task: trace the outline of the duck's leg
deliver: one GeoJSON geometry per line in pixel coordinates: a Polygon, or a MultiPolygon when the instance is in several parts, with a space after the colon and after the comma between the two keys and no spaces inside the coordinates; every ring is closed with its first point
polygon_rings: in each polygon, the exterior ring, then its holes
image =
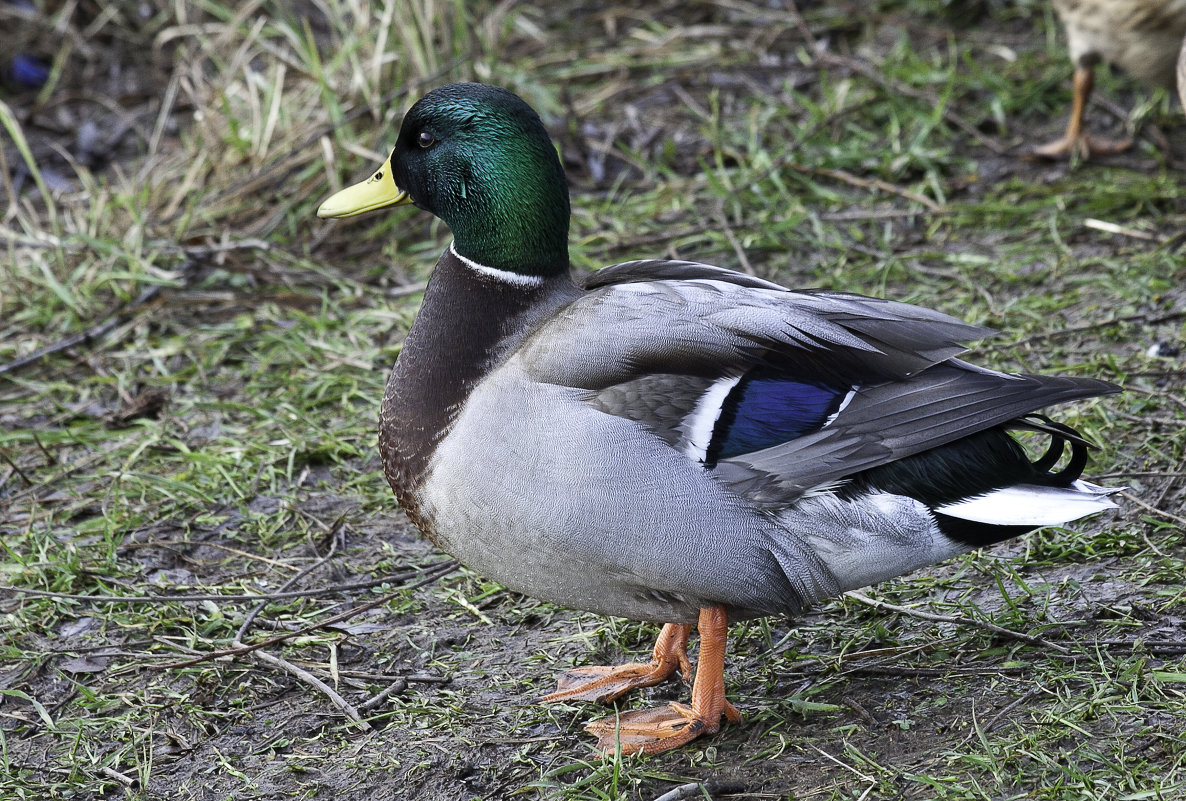
{"type": "Polygon", "coordinates": [[[559,677],[557,691],[538,699],[543,702],[579,700],[601,703],[610,703],[633,689],[659,684],[669,678],[679,669],[687,681],[691,678],[692,669],[686,652],[692,625],[680,624],[665,624],[658,637],[649,663],[634,663],[618,666],[593,666],[577,668],[566,672],[559,677]]]}
{"type": "Polygon", "coordinates": [[[1061,138],[1035,148],[1033,152],[1038,156],[1052,159],[1072,155],[1085,160],[1094,155],[1109,155],[1122,152],[1132,146],[1132,139],[1116,140],[1093,136],[1084,132],[1083,123],[1085,112],[1093,87],[1093,67],[1084,65],[1077,65],[1073,77],[1072,107],[1066,130],[1061,138]]]}
{"type": "Polygon", "coordinates": [[[665,707],[636,711],[599,719],[588,724],[586,729],[598,737],[598,748],[610,754],[619,746],[624,753],[658,753],[682,746],[701,735],[715,733],[720,729],[723,718],[730,722],[740,722],[742,718],[736,708],[726,699],[723,672],[727,638],[728,619],[724,607],[709,607],[701,610],[699,618],[700,648],[691,705],[672,703],[665,707]]]}

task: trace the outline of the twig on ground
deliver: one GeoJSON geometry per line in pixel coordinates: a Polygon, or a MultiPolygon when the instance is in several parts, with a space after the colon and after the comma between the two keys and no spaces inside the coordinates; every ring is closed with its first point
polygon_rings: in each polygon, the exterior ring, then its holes
{"type": "Polygon", "coordinates": [[[251,655],[256,659],[288,672],[295,677],[318,690],[323,694],[348,717],[362,728],[368,731],[373,730],[370,724],[363,719],[357,709],[331,687],[307,671],[296,666],[284,659],[261,650],[257,650],[251,655]]]}
{"type": "Polygon", "coordinates": [[[942,643],[931,643],[917,646],[875,649],[871,651],[849,652],[840,653],[833,658],[823,658],[815,657],[797,660],[793,665],[795,675],[812,676],[832,671],[844,675],[855,675],[939,677],[953,675],[1013,675],[1027,673],[1031,668],[1027,666],[1002,667],[990,665],[979,667],[927,667],[902,664],[902,658],[911,654],[927,652],[942,647],[942,643]],[[851,664],[862,660],[874,660],[869,664],[851,664]]]}
{"type": "Polygon", "coordinates": [[[134,604],[141,603],[164,603],[193,601],[232,602],[252,602],[284,600],[305,597],[317,597],[373,588],[384,584],[408,580],[445,566],[456,567],[455,559],[442,562],[438,562],[421,569],[359,582],[284,592],[238,595],[211,594],[201,595],[178,594],[170,595],[115,596],[62,593],[22,587],[0,587],[0,593],[9,592],[31,596],[71,600],[134,604]]]}
{"type": "MultiPolygon", "coordinates": [[[[330,548],[326,555],[314,563],[304,568],[280,587],[281,592],[287,591],[292,585],[305,576],[327,563],[337,553],[337,537],[331,537],[330,548]]],[[[233,640],[234,644],[238,646],[242,645],[242,639],[254,620],[267,606],[269,601],[262,599],[245,617],[233,640]]],[[[335,529],[340,526],[342,518],[335,522],[335,529]]]]}
{"type": "MultiPolygon", "coordinates": [[[[1166,417],[1153,415],[1134,415],[1114,409],[1111,413],[1120,418],[1132,422],[1141,424],[1144,427],[1156,426],[1179,427],[1186,426],[1186,420],[1179,418],[1166,417]]],[[[1172,475],[1167,473],[1161,475],[1172,475]]]]}
{"type": "Polygon", "coordinates": [[[1146,389],[1141,387],[1126,387],[1126,391],[1133,392],[1160,399],[1166,400],[1177,406],[1184,411],[1186,411],[1186,402],[1172,393],[1161,389],[1155,390],[1146,389]]]}
{"type": "Polygon", "coordinates": [[[818,41],[814,34],[798,9],[794,0],[789,0],[785,4],[786,10],[792,21],[795,27],[803,37],[804,40],[813,51],[817,48],[818,41]]]}
{"type": "Polygon", "coordinates": [[[285,641],[317,630],[352,617],[388,602],[396,597],[400,591],[386,594],[380,598],[319,623],[305,626],[290,632],[274,636],[253,644],[240,646],[213,652],[186,661],[156,665],[150,665],[149,669],[161,670],[176,669],[218,659],[231,658],[248,654],[271,645],[285,641]]]}
{"type": "MultiPolygon", "coordinates": [[[[1176,479],[1186,474],[1179,472],[1152,472],[1150,473],[1130,473],[1126,475],[1133,476],[1169,477],[1173,480],[1167,481],[1155,504],[1149,504],[1131,493],[1126,491],[1121,491],[1120,495],[1128,501],[1132,502],[1155,515],[1170,519],[1182,526],[1186,526],[1186,521],[1181,517],[1161,508],[1167,494],[1176,483],[1176,479]]],[[[1162,558],[1170,558],[1151,541],[1147,530],[1142,529],[1141,535],[1143,540],[1150,550],[1162,558]]],[[[1116,474],[1121,477],[1125,474],[1116,474]]]]}
{"type": "Polygon", "coordinates": [[[1067,656],[1071,653],[1069,649],[1039,637],[1004,628],[988,622],[957,616],[941,615],[908,608],[873,599],[859,592],[849,591],[845,595],[859,602],[875,608],[894,612],[934,622],[940,622],[958,625],[972,625],[1011,638],[1054,650],[1067,656]]]}
{"type": "Polygon", "coordinates": [[[1093,641],[1092,645],[1110,647],[1127,647],[1134,649],[1139,647],[1158,655],[1166,655],[1182,653],[1186,653],[1186,641],[1148,640],[1138,638],[1133,640],[1113,639],[1102,639],[1093,641]]]}
{"type": "MultiPolygon", "coordinates": [[[[291,663],[282,657],[268,653],[262,650],[257,650],[251,655],[255,659],[287,672],[321,693],[350,719],[367,731],[373,730],[370,724],[363,720],[359,711],[334,689],[308,671],[291,663]]],[[[331,535],[331,545],[325,556],[302,570],[281,586],[281,591],[285,591],[300,579],[324,565],[333,558],[337,551],[338,538],[331,535]]],[[[249,612],[240,626],[232,642],[235,647],[244,648],[243,638],[256,618],[268,606],[268,601],[261,601],[249,612]]],[[[332,528],[335,533],[342,521],[340,516],[332,528]]]]}
{"type": "Polygon", "coordinates": [[[978,736],[989,732],[1008,714],[1017,707],[1040,695],[1042,691],[1042,687],[1034,687],[1009,703],[994,714],[985,725],[981,727],[973,725],[968,734],[951,750],[956,751],[978,736]]]}
{"type": "Polygon", "coordinates": [[[1142,323],[1146,325],[1153,325],[1172,321],[1186,317],[1186,310],[1179,310],[1159,315],[1152,315],[1141,313],[1121,316],[1099,322],[1038,333],[1009,343],[996,344],[976,349],[982,351],[994,351],[1023,346],[1079,334],[1093,332],[1128,323],[1142,323]]]}
{"type": "Polygon", "coordinates": [[[80,344],[90,344],[101,338],[121,324],[131,313],[155,299],[164,288],[160,285],[155,285],[147,288],[134,300],[118,308],[105,320],[92,326],[85,330],[69,336],[8,363],[0,365],[0,375],[12,373],[52,355],[69,349],[80,344]]]}
{"type": "Polygon", "coordinates": [[[746,785],[742,782],[710,780],[706,782],[697,782],[681,785],[657,797],[654,801],[682,801],[695,798],[713,798],[719,796],[733,795],[745,792],[746,785]]]}
{"type": "Polygon", "coordinates": [[[377,682],[390,682],[405,681],[410,683],[449,684],[453,679],[449,676],[438,676],[426,674],[419,674],[397,675],[354,670],[341,670],[340,674],[345,677],[367,680],[377,682]]]}
{"type": "MultiPolygon", "coordinates": [[[[1117,493],[1127,501],[1134,503],[1149,512],[1160,517],[1170,520],[1176,523],[1180,526],[1186,527],[1186,518],[1177,515],[1149,504],[1127,491],[1122,491],[1117,493]]],[[[1159,555],[1166,556],[1158,551],[1159,555]]]]}
{"type": "Polygon", "coordinates": [[[106,776],[115,780],[127,787],[133,787],[137,781],[132,778],[107,766],[103,766],[99,768],[99,772],[106,776]]]}
{"type": "Polygon", "coordinates": [[[1093,480],[1113,479],[1122,478],[1173,478],[1186,477],[1186,472],[1176,471],[1120,471],[1107,473],[1095,474],[1093,480]]]}
{"type": "Polygon", "coordinates": [[[878,725],[878,722],[867,709],[851,696],[844,696],[841,701],[851,709],[868,724],[872,726],[878,725]]]}
{"type": "MultiPolygon", "coordinates": [[[[847,222],[873,221],[917,217],[920,212],[914,209],[885,208],[887,209],[856,209],[834,212],[826,212],[819,214],[819,218],[826,221],[847,222]]],[[[929,272],[939,275],[947,275],[947,273],[937,270],[933,270],[929,272]]]]}
{"type": "Polygon", "coordinates": [[[96,450],[87,455],[62,465],[60,471],[36,484],[24,487],[5,498],[6,505],[10,508],[18,501],[30,495],[35,495],[45,487],[54,487],[65,478],[105,460],[121,447],[116,443],[96,450]]]}
{"type": "Polygon", "coordinates": [[[1092,218],[1084,218],[1083,225],[1088,228],[1101,231],[1107,233],[1115,234],[1147,241],[1156,241],[1160,243],[1162,241],[1157,235],[1127,227],[1121,226],[1117,224],[1092,218]]]}
{"type": "Polygon", "coordinates": [[[875,780],[870,776],[862,772],[856,768],[843,762],[839,759],[811,743],[811,747],[827,759],[839,766],[851,772],[866,782],[875,783],[875,780]]]}
{"type": "MultiPolygon", "coordinates": [[[[1019,706],[1028,702],[1043,692],[1042,687],[1036,687],[1031,689],[1021,696],[1017,698],[998,711],[981,729],[986,733],[992,731],[1000,720],[1014,709],[1019,706]]],[[[968,740],[974,735],[969,734],[968,740]]]]}
{"type": "Polygon", "coordinates": [[[728,221],[723,213],[716,217],[727,239],[734,251],[744,272],[750,275],[757,275],[745,251],[728,221]]]}
{"type": "Polygon", "coordinates": [[[0,448],[0,456],[20,477],[25,487],[31,487],[33,482],[20,466],[13,460],[6,449],[0,448]]]}
{"type": "Polygon", "coordinates": [[[385,689],[359,705],[358,709],[364,712],[368,712],[384,703],[390,696],[401,693],[408,688],[408,680],[400,678],[388,685],[385,689]]]}
{"type": "MultiPolygon", "coordinates": [[[[145,249],[171,255],[184,255],[194,259],[207,258],[213,255],[247,249],[269,251],[274,247],[273,243],[257,238],[245,238],[238,240],[217,242],[212,244],[192,244],[188,245],[165,239],[148,239],[143,244],[145,249]]],[[[15,247],[41,249],[58,249],[70,252],[85,252],[91,245],[80,239],[76,241],[44,235],[39,239],[13,234],[7,231],[0,231],[0,242],[15,247]]]]}
{"type": "MultiPolygon", "coordinates": [[[[436,676],[425,673],[410,673],[406,675],[399,675],[392,673],[372,673],[367,670],[338,670],[338,675],[345,679],[356,679],[364,681],[384,682],[405,681],[409,684],[432,685],[446,685],[453,680],[453,676],[436,676]]],[[[302,667],[307,668],[328,669],[318,663],[301,660],[293,660],[302,667]]]]}
{"type": "Polygon", "coordinates": [[[830,178],[837,180],[862,189],[876,189],[897,195],[911,201],[921,204],[931,211],[938,212],[942,211],[942,207],[933,200],[923,195],[876,178],[870,179],[862,178],[843,170],[815,167],[785,160],[784,166],[796,172],[830,178]]]}
{"type": "Polygon", "coordinates": [[[427,281],[422,281],[410,283],[405,285],[394,287],[386,291],[386,297],[393,299],[400,298],[425,291],[427,287],[427,281]]]}
{"type": "Polygon", "coordinates": [[[361,613],[389,602],[403,592],[418,589],[431,583],[454,569],[457,565],[457,561],[451,560],[423,572],[424,578],[420,581],[323,621],[272,637],[253,644],[208,653],[194,659],[148,666],[154,670],[165,670],[181,668],[217,659],[232,658],[255,651],[273,644],[297,637],[354,617],[361,613]]]}
{"type": "Polygon", "coordinates": [[[155,547],[168,548],[178,547],[186,548],[199,546],[203,548],[209,548],[221,550],[227,553],[294,573],[300,570],[298,566],[282,561],[223,544],[219,542],[186,540],[154,540],[142,542],[127,543],[124,547],[131,548],[151,548],[155,547]]]}
{"type": "MultiPolygon", "coordinates": [[[[1186,378],[1186,370],[1170,369],[1162,369],[1160,370],[1146,370],[1126,372],[1126,375],[1130,380],[1134,378],[1147,378],[1159,381],[1174,379],[1181,379],[1186,378]]],[[[1182,234],[1186,238],[1186,231],[1182,234]]]]}
{"type": "Polygon", "coordinates": [[[874,665],[864,666],[857,665],[852,667],[846,667],[841,670],[842,674],[858,674],[880,676],[903,677],[913,676],[924,677],[939,677],[956,675],[965,676],[988,675],[1016,675],[1028,672],[1029,668],[1017,666],[1013,667],[997,667],[989,666],[981,668],[934,668],[897,665],[893,666],[878,666],[874,665]]]}

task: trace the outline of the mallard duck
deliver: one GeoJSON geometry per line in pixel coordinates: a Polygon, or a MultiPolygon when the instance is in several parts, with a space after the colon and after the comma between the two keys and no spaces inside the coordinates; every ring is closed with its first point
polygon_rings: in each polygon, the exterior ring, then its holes
{"type": "Polygon", "coordinates": [[[322,218],[342,218],[387,206],[413,204],[447,222],[454,238],[437,263],[386,389],[378,422],[384,474],[408,516],[435,545],[512,590],[576,609],[664,624],[649,662],[570,670],[544,701],[613,701],[628,691],[694,672],[686,651],[693,624],[699,629],[700,651],[690,704],[638,711],[589,723],[603,750],[662,752],[742,718],[725,696],[723,672],[728,623],[762,616],[798,614],[808,605],[1022,533],[1112,508],[1107,491],[1081,479],[1088,445],[1072,429],[1033,412],[1045,406],[1117,392],[1115,385],[1089,378],[1006,374],[974,366],[955,357],[985,330],[923,307],[839,292],[793,291],[759,278],[706,264],[667,260],[627,261],[578,278],[569,271],[569,198],[564,170],[541,119],[521,98],[502,88],[464,82],[432,90],[408,110],[389,159],[366,180],[332,195],[317,211],[322,218]],[[1045,455],[1032,460],[1009,432],[1040,431],[1051,443],[1045,455]]]}
{"type": "Polygon", "coordinates": [[[1084,158],[1121,152],[1131,146],[1132,140],[1113,140],[1091,135],[1083,131],[1083,120],[1087,103],[1092,92],[1094,68],[1101,60],[1117,66],[1148,86],[1174,86],[1176,61],[1186,33],[1186,0],[1053,0],[1053,5],[1066,30],[1069,53],[1074,67],[1072,109],[1066,130],[1062,137],[1035,149],[1036,155],[1051,158],[1074,154],[1084,158]]]}

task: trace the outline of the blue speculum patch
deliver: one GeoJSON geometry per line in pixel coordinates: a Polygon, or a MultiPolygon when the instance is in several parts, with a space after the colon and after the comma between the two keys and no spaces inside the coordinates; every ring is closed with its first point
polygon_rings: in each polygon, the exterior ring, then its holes
{"type": "Polygon", "coordinates": [[[760,368],[746,375],[725,400],[707,454],[709,462],[771,447],[819,429],[840,406],[850,387],[836,387],[813,382],[798,381],[784,375],[770,374],[760,368]]]}

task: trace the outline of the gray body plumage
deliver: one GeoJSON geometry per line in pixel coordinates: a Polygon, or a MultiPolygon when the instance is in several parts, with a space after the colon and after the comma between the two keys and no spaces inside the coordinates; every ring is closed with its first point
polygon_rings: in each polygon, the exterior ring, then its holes
{"type": "MultiPolygon", "coordinates": [[[[913,497],[878,492],[842,497],[834,491],[848,475],[959,439],[1050,404],[1114,391],[1110,384],[1084,379],[1013,376],[976,368],[951,358],[985,331],[926,308],[838,293],[802,293],[709,266],[678,262],[638,262],[606,268],[577,288],[566,275],[515,287],[448,250],[438,263],[421,312],[396,365],[383,406],[380,438],[388,477],[406,510],[439,546],[482,574],[522,593],[593,612],[662,622],[693,623],[702,607],[724,604],[732,618],[799,613],[806,604],[947,558],[971,547],[943,535],[930,508],[913,497]],[[777,446],[705,465],[695,430],[714,423],[711,390],[766,359],[794,362],[805,375],[864,385],[822,429],[777,446]],[[475,369],[449,374],[468,348],[488,355],[475,369]]],[[[1112,504],[1081,481],[1083,488],[1053,490],[1096,512],[1112,504]]]]}

